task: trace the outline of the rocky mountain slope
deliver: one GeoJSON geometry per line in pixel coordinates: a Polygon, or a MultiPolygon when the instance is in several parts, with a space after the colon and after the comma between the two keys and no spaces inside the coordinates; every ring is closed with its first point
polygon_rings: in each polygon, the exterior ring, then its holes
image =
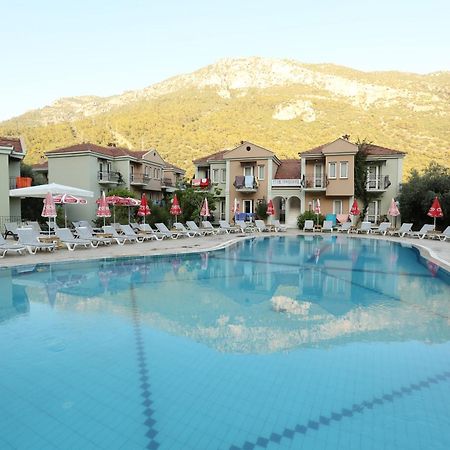
{"type": "Polygon", "coordinates": [[[377,144],[408,152],[405,162],[405,175],[413,166],[421,170],[431,159],[450,166],[450,72],[442,72],[424,75],[395,72],[362,72],[343,67],[325,64],[319,65],[303,64],[296,61],[258,58],[224,59],[190,74],[177,76],[143,89],[105,98],[91,96],[63,98],[48,106],[0,123],[0,135],[23,135],[28,145],[28,162],[38,162],[45,151],[78,142],[87,141],[100,144],[114,144],[138,149],[156,147],[164,158],[192,172],[191,160],[227,147],[231,148],[242,140],[252,141],[274,151],[281,157],[296,157],[298,152],[335,139],[343,134],[350,134],[352,140],[366,139],[377,144]]]}

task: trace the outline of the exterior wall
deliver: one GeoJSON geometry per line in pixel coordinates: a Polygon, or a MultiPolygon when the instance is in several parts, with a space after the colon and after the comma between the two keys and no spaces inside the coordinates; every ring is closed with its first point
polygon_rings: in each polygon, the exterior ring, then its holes
{"type": "Polygon", "coordinates": [[[210,169],[210,173],[211,185],[214,185],[214,187],[221,189],[221,195],[225,195],[224,194],[226,190],[226,180],[228,176],[228,174],[226,168],[226,162],[224,161],[219,161],[215,162],[211,162],[210,169]],[[218,181],[215,181],[213,177],[214,175],[214,170],[218,170],[218,181]],[[225,182],[222,182],[221,171],[221,170],[225,170],[225,182]]]}
{"type": "MultiPolygon", "coordinates": [[[[311,201],[311,205],[319,198],[321,209],[321,214],[324,215],[333,213],[333,201],[340,200],[342,201],[342,213],[344,214],[350,211],[352,201],[352,197],[348,196],[335,196],[331,197],[322,195],[318,195],[312,192],[305,192],[305,198],[304,211],[309,211],[309,204],[311,201]]],[[[312,205],[311,210],[313,210],[313,206],[312,205]]]]}
{"type": "Polygon", "coordinates": [[[10,185],[9,160],[9,155],[0,153],[0,217],[10,217],[10,204],[9,189],[10,185]]]}
{"type": "Polygon", "coordinates": [[[327,178],[326,194],[329,196],[350,196],[354,195],[354,155],[330,155],[325,158],[325,167],[324,167],[327,178]],[[348,162],[348,178],[340,178],[340,162],[348,162]],[[329,176],[329,162],[336,162],[336,178],[332,180],[329,176]]]}
{"type": "Polygon", "coordinates": [[[100,197],[101,190],[107,190],[108,185],[100,185],[97,180],[97,173],[99,169],[97,156],[88,155],[64,157],[52,157],[48,158],[48,166],[49,182],[62,184],[92,191],[94,192],[94,197],[86,199],[87,205],[66,205],[66,210],[68,221],[81,220],[90,220],[95,218],[97,208],[96,199],[100,197]]]}

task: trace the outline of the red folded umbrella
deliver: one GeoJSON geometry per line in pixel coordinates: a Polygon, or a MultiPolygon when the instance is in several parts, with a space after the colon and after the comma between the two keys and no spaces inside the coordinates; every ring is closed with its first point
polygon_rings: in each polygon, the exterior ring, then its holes
{"type": "Polygon", "coordinates": [[[275,213],[274,205],[273,204],[272,199],[270,199],[267,206],[266,214],[269,215],[274,215],[275,213]]]}
{"type": "Polygon", "coordinates": [[[359,209],[358,204],[356,199],[355,198],[351,208],[350,213],[350,214],[355,216],[356,215],[360,215],[361,213],[361,211],[359,209]]]}
{"type": "Polygon", "coordinates": [[[181,214],[182,212],[177,197],[177,195],[175,194],[173,199],[171,208],[170,209],[170,214],[171,214],[175,216],[175,223],[177,220],[177,216],[181,214]]]}
{"type": "Polygon", "coordinates": [[[436,218],[444,217],[443,216],[443,212],[441,207],[437,196],[436,196],[433,201],[432,205],[429,210],[427,214],[429,216],[434,218],[434,226],[436,226],[436,218]]]}
{"type": "Polygon", "coordinates": [[[148,205],[145,193],[143,193],[141,198],[141,202],[137,213],[138,215],[143,217],[144,219],[144,225],[145,223],[145,218],[146,216],[151,214],[151,211],[148,205]]]}

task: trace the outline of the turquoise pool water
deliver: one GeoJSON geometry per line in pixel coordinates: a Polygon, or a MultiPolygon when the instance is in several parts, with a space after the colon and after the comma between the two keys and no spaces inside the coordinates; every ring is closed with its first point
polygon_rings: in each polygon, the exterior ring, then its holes
{"type": "Polygon", "coordinates": [[[415,249],[379,240],[329,236],[257,238],[215,252],[178,256],[133,258],[30,266],[0,270],[0,449],[227,449],[231,450],[270,449],[423,449],[450,449],[450,275],[422,258],[415,249]]]}

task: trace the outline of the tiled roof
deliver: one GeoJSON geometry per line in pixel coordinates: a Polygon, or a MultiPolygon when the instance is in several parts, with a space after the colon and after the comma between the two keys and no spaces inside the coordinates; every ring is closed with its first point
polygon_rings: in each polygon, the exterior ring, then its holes
{"type": "Polygon", "coordinates": [[[176,171],[185,173],[185,170],[174,165],[166,162],[165,164],[165,168],[167,168],[172,169],[176,171]]]}
{"type": "Polygon", "coordinates": [[[228,152],[231,151],[226,149],[227,150],[222,150],[220,151],[204,157],[193,160],[193,163],[197,165],[202,163],[206,163],[207,161],[214,160],[223,160],[223,156],[228,152]]]}
{"type": "MultiPolygon", "coordinates": [[[[384,147],[378,146],[374,144],[367,144],[366,146],[367,154],[369,155],[378,156],[399,155],[404,155],[405,153],[397,150],[391,149],[384,147]]],[[[313,148],[300,153],[300,156],[304,155],[315,154],[321,154],[323,148],[335,142],[337,140],[330,142],[313,148]]]]}
{"type": "Polygon", "coordinates": [[[16,153],[23,153],[23,150],[21,140],[17,138],[0,137],[0,146],[8,147],[12,147],[16,153]]]}
{"type": "Polygon", "coordinates": [[[48,161],[47,161],[43,163],[34,164],[30,167],[32,167],[32,170],[48,170],[48,161]]]}
{"type": "Polygon", "coordinates": [[[300,159],[286,159],[285,160],[281,160],[281,164],[279,166],[275,175],[275,179],[300,179],[300,159]]]}
{"type": "Polygon", "coordinates": [[[129,149],[118,147],[108,147],[100,146],[95,144],[87,143],[82,143],[66,147],[53,150],[46,152],[46,154],[65,153],[90,152],[89,151],[102,154],[108,156],[114,157],[125,156],[129,156],[137,158],[142,158],[142,156],[150,150],[146,150],[134,151],[129,149]]]}
{"type": "Polygon", "coordinates": [[[372,144],[368,144],[366,147],[368,155],[372,155],[374,156],[381,155],[379,156],[388,155],[405,155],[405,152],[403,152],[396,150],[383,147],[372,144]]]}

